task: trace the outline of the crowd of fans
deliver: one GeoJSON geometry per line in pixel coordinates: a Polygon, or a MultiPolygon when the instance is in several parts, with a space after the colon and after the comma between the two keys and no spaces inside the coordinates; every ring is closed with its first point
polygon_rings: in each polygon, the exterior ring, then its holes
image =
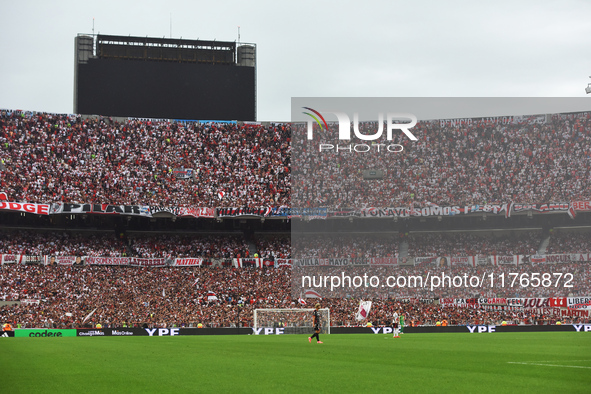
{"type": "MultiPolygon", "coordinates": [[[[394,311],[404,317],[405,326],[435,326],[439,322],[445,321],[450,325],[485,325],[490,324],[501,325],[503,321],[511,325],[532,324],[553,324],[559,321],[566,324],[571,323],[588,322],[589,318],[550,316],[531,309],[511,309],[499,310],[483,307],[475,308],[452,306],[442,306],[430,300],[409,299],[407,300],[377,300],[373,302],[369,320],[374,325],[390,325],[394,311]]],[[[331,312],[331,322],[335,325],[342,325],[347,326],[360,324],[352,316],[351,311],[356,311],[359,304],[359,300],[349,299],[339,299],[329,301],[331,312]]]]}
{"type": "MultiPolygon", "coordinates": [[[[543,237],[541,232],[520,231],[508,234],[491,235],[485,236],[474,233],[440,233],[412,234],[406,238],[408,241],[408,255],[413,256],[455,256],[500,255],[504,256],[515,255],[532,255],[537,254],[543,237]]],[[[567,251],[567,249],[563,249],[563,253],[567,251]]]]}
{"type": "MultiPolygon", "coordinates": [[[[255,237],[251,246],[242,235],[165,234],[137,233],[126,235],[110,232],[91,232],[15,230],[11,231],[0,231],[0,254],[17,254],[24,255],[164,258],[189,257],[212,259],[228,259],[246,257],[260,257],[272,260],[298,258],[376,258],[397,257],[401,244],[408,243],[407,255],[413,257],[470,256],[508,256],[517,255],[532,256],[544,251],[540,249],[544,236],[541,231],[518,231],[498,233],[451,232],[400,234],[334,234],[296,235],[292,239],[291,235],[262,235],[255,237]]],[[[567,232],[557,232],[551,231],[545,254],[591,253],[591,239],[588,232],[573,231],[567,232]]]]}
{"type": "Polygon", "coordinates": [[[82,256],[105,257],[122,257],[129,256],[127,247],[124,242],[113,233],[83,233],[61,232],[51,231],[45,232],[29,230],[19,230],[8,232],[0,231],[0,254],[5,254],[39,256],[82,256]]]}
{"type": "Polygon", "coordinates": [[[4,265],[0,271],[0,292],[5,300],[40,299],[40,304],[22,304],[17,307],[2,307],[0,314],[0,321],[14,321],[27,326],[44,327],[48,325],[67,326],[81,326],[85,323],[84,319],[92,310],[97,309],[91,321],[119,327],[146,323],[152,325],[202,323],[211,327],[250,326],[254,308],[282,307],[290,304],[289,268],[265,269],[207,268],[150,268],[103,267],[85,266],[81,267],[4,265]]]}
{"type": "MultiPolygon", "coordinates": [[[[480,123],[442,126],[439,121],[421,122],[411,129],[419,141],[412,141],[399,132],[392,141],[374,141],[403,145],[403,153],[378,153],[318,152],[318,143],[344,144],[329,138],[330,132],[311,142],[305,139],[305,127],[296,127],[292,148],[292,127],[285,124],[259,125],[210,124],[137,120],[118,122],[109,118],[84,118],[80,116],[2,111],[0,118],[0,157],[7,170],[0,172],[0,188],[14,201],[41,202],[71,202],[219,207],[252,207],[288,205],[342,207],[420,207],[432,203],[443,205],[463,205],[513,202],[520,203],[560,202],[588,198],[591,192],[591,169],[587,164],[591,155],[591,113],[556,114],[543,124],[528,118],[514,124],[480,123]],[[383,169],[386,177],[382,180],[363,180],[362,169],[383,169]],[[188,178],[177,178],[174,169],[193,169],[188,178]]],[[[330,129],[336,134],[336,126],[330,129]]]]}
{"type": "Polygon", "coordinates": [[[349,234],[333,233],[335,234],[295,235],[293,238],[293,255],[299,258],[311,257],[328,258],[352,258],[393,257],[397,256],[400,239],[399,234],[349,234]]]}
{"type": "Polygon", "coordinates": [[[273,260],[280,259],[291,259],[291,239],[290,235],[273,235],[271,236],[261,236],[256,239],[256,244],[257,252],[261,258],[272,258],[273,260]]]}
{"type": "MultiPolygon", "coordinates": [[[[329,131],[315,133],[315,139],[311,141],[306,138],[307,130],[305,125],[294,128],[292,171],[292,205],[342,207],[423,207],[433,203],[442,206],[460,206],[491,203],[533,203],[571,201],[588,198],[591,193],[591,168],[588,164],[591,154],[591,113],[553,115],[546,123],[538,123],[536,118],[527,118],[517,123],[507,124],[477,122],[452,126],[447,123],[443,127],[440,121],[420,122],[411,131],[419,141],[411,141],[402,133],[395,133],[392,141],[381,139],[368,142],[372,152],[351,153],[346,150],[326,149],[320,153],[320,144],[348,147],[351,141],[338,140],[338,127],[329,127],[329,131]],[[384,170],[384,180],[363,180],[363,169],[384,170]],[[401,144],[405,149],[400,153],[388,153],[383,146],[378,154],[377,149],[378,144],[401,144]]],[[[375,127],[367,134],[375,133],[375,127]]]]}
{"type": "Polygon", "coordinates": [[[132,120],[120,123],[109,118],[83,118],[79,116],[59,115],[42,113],[30,114],[3,111],[0,117],[0,156],[7,170],[0,172],[0,190],[8,195],[11,201],[42,202],[70,202],[211,207],[240,206],[252,207],[285,205],[289,203],[290,128],[284,125],[273,125],[265,128],[257,125],[246,125],[175,123],[132,120]],[[175,177],[174,169],[192,169],[194,174],[186,179],[175,177]]]}
{"type": "Polygon", "coordinates": [[[591,232],[552,232],[546,252],[547,254],[560,253],[582,253],[591,251],[591,232]]]}
{"type": "MultiPolygon", "coordinates": [[[[253,310],[259,308],[299,308],[298,297],[292,293],[292,267],[258,269],[223,267],[167,268],[37,265],[4,264],[0,269],[0,301],[20,301],[20,305],[7,305],[0,307],[0,322],[9,321],[20,327],[79,327],[99,323],[110,327],[151,326],[195,326],[200,323],[208,327],[250,327],[253,323],[253,310]]],[[[353,296],[338,298],[327,298],[321,301],[324,306],[330,308],[333,325],[358,325],[355,314],[360,299],[374,299],[370,319],[381,324],[388,323],[394,309],[405,314],[409,323],[426,326],[446,318],[452,324],[495,324],[503,320],[520,324],[545,320],[553,317],[540,311],[522,310],[490,310],[484,307],[474,309],[443,306],[427,303],[400,304],[405,299],[429,299],[454,296],[454,290],[445,291],[392,291],[388,297],[353,296]]],[[[560,289],[550,287],[521,289],[517,286],[503,288],[498,286],[492,290],[473,291],[472,297],[547,297],[564,295],[560,289]]],[[[574,276],[574,287],[568,290],[572,295],[585,297],[591,283],[591,264],[568,264],[543,266],[546,272],[571,272],[574,276]]],[[[532,267],[498,267],[484,266],[449,272],[454,273],[466,272],[472,274],[528,271],[532,267]]],[[[427,267],[402,268],[397,272],[402,275],[426,273],[427,267]]]]}
{"type": "Polygon", "coordinates": [[[149,235],[129,235],[129,243],[134,256],[145,258],[158,258],[193,257],[213,259],[250,257],[249,246],[242,236],[221,236],[171,235],[167,234],[149,235]]]}

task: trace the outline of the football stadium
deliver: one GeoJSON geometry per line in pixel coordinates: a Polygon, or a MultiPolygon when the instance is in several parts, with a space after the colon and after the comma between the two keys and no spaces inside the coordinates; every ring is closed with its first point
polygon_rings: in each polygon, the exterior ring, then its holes
{"type": "MultiPolygon", "coordinates": [[[[591,101],[548,98],[535,109],[523,106],[533,100],[525,99],[492,101],[473,99],[457,102],[464,111],[420,112],[433,103],[419,100],[395,114],[370,113],[367,119],[341,109],[341,100],[292,99],[292,118],[274,121],[257,120],[259,45],[248,42],[93,34],[76,34],[74,49],[74,112],[68,113],[0,108],[0,386],[21,393],[118,392],[366,392],[370,391],[449,392],[590,392],[591,378],[591,101]]],[[[353,106],[377,108],[383,99],[349,99],[353,106]]],[[[443,109],[451,100],[439,99],[434,106],[443,109]]]]}

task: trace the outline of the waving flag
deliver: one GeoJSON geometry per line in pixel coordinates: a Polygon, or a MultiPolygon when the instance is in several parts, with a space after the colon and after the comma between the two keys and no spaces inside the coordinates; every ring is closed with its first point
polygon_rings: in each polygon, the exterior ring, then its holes
{"type": "Polygon", "coordinates": [[[507,206],[505,213],[505,217],[507,218],[511,217],[511,210],[512,210],[514,206],[514,202],[512,200],[507,206]]]}
{"type": "Polygon", "coordinates": [[[95,312],[97,309],[96,307],[93,311],[88,314],[82,322],[82,324],[88,320],[95,312]]]}
{"type": "Polygon", "coordinates": [[[207,300],[210,301],[216,301],[219,299],[213,291],[208,291],[207,294],[207,300]]]}
{"type": "Polygon", "coordinates": [[[573,219],[576,217],[576,212],[575,210],[572,202],[570,202],[568,212],[568,214],[572,220],[573,219]]]}
{"type": "Polygon", "coordinates": [[[306,290],[305,295],[306,298],[322,298],[319,293],[313,290],[309,289],[310,290],[306,290]]]}
{"type": "Polygon", "coordinates": [[[365,301],[361,300],[360,303],[356,316],[356,318],[358,321],[367,319],[370,309],[371,309],[372,301],[365,301]]]}

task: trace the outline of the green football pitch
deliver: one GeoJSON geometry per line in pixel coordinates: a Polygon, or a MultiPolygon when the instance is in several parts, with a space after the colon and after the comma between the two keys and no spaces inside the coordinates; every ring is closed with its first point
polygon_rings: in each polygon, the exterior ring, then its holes
{"type": "Polygon", "coordinates": [[[102,337],[44,338],[0,338],[0,386],[3,393],[109,393],[264,392],[280,393],[291,392],[323,393],[330,392],[478,392],[511,393],[516,392],[591,393],[591,333],[554,332],[550,333],[436,334],[406,334],[396,340],[389,335],[322,335],[323,344],[309,343],[306,335],[257,336],[102,337]]]}

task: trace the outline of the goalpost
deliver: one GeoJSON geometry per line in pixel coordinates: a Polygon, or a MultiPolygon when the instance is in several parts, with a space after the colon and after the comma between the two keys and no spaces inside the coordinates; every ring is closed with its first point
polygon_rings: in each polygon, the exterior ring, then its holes
{"type": "MultiPolygon", "coordinates": [[[[284,328],[284,334],[307,334],[311,335],[313,331],[313,308],[305,309],[292,309],[254,309],[254,328],[284,328]]],[[[330,334],[330,310],[327,308],[319,309],[321,322],[321,334],[330,334]]]]}

